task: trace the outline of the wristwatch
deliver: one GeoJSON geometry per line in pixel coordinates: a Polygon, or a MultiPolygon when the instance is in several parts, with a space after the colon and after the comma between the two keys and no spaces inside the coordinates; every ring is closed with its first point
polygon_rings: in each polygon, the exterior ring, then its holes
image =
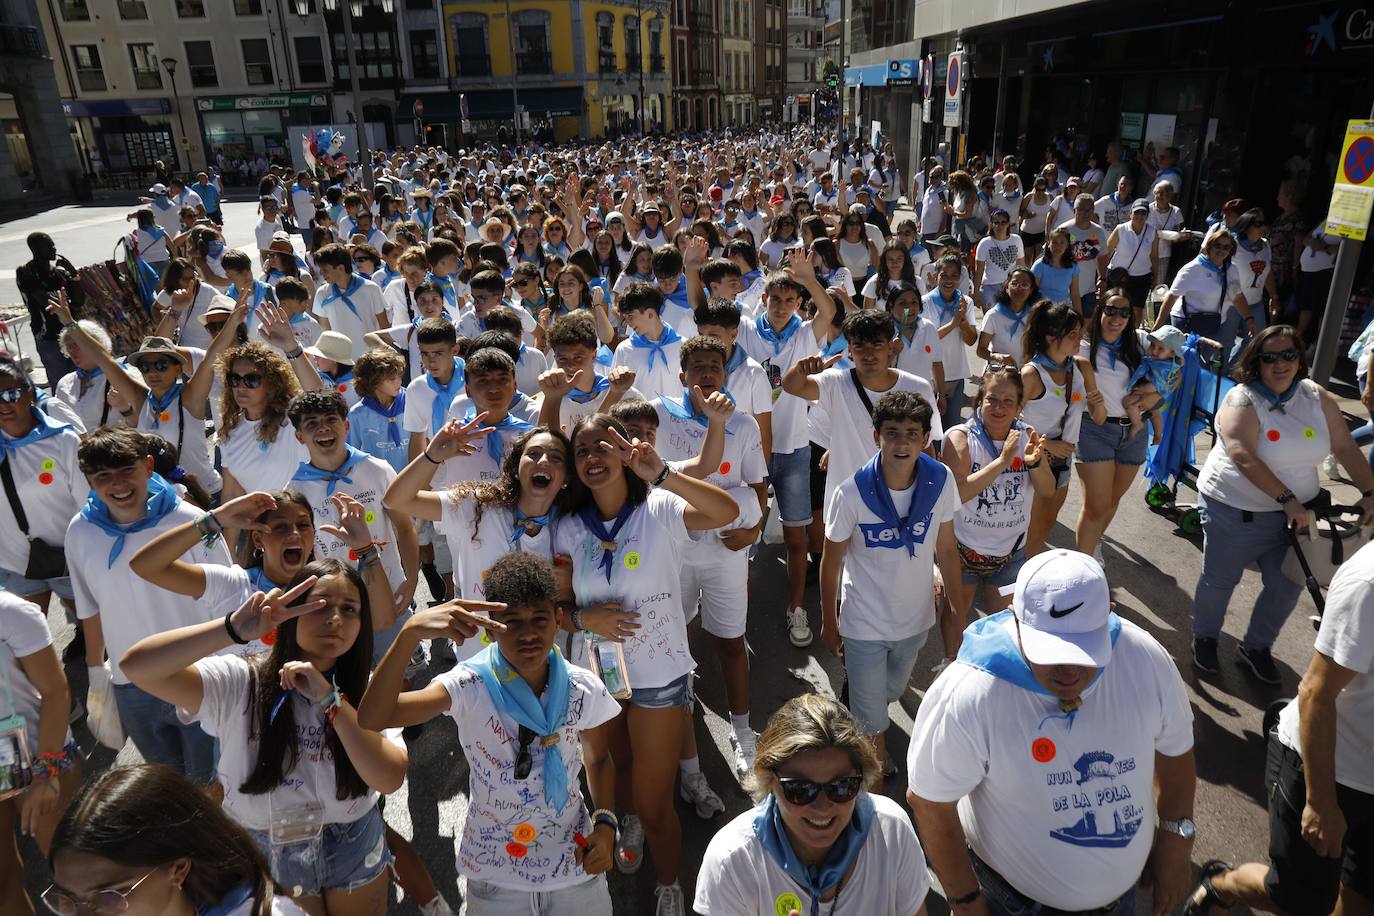
{"type": "Polygon", "coordinates": [[[1196,835],[1196,827],[1191,818],[1186,817],[1174,820],[1160,820],[1159,828],[1188,840],[1194,839],[1196,835]]]}
{"type": "Polygon", "coordinates": [[[1289,488],[1285,488],[1276,498],[1276,502],[1280,505],[1284,505],[1295,500],[1296,498],[1295,494],[1289,488]]]}

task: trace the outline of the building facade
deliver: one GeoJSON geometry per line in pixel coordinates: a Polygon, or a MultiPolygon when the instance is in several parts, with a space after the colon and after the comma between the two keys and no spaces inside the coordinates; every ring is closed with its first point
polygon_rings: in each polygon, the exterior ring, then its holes
{"type": "Polygon", "coordinates": [[[816,93],[821,88],[825,17],[824,0],[787,0],[787,21],[786,94],[788,99],[784,119],[789,122],[809,122],[813,120],[816,104],[816,93]]]}
{"type": "Polygon", "coordinates": [[[62,111],[50,45],[44,39],[34,0],[8,0],[0,9],[0,126],[6,141],[0,145],[0,207],[21,202],[29,190],[41,190],[64,199],[74,193],[81,173],[75,136],[70,133],[62,111]]]}
{"type": "Polygon", "coordinates": [[[786,100],[787,30],[787,0],[753,0],[755,14],[754,43],[755,88],[756,102],[761,120],[781,119],[786,100]]]}
{"type": "Polygon", "coordinates": [[[522,134],[532,131],[546,141],[628,134],[643,128],[650,132],[669,129],[669,17],[668,0],[540,0],[534,3],[497,0],[450,0],[442,5],[449,85],[437,93],[407,92],[407,97],[423,98],[425,124],[441,123],[461,136],[492,137],[512,128],[518,108],[522,134]]]}
{"type": "Polygon", "coordinates": [[[723,97],[721,80],[722,56],[721,22],[717,0],[672,0],[674,23],[674,51],[673,92],[677,128],[693,131],[720,128],[723,97]]]}
{"type": "Polygon", "coordinates": [[[740,126],[754,124],[756,115],[755,96],[756,75],[753,60],[754,51],[753,32],[754,22],[753,7],[756,0],[720,0],[723,24],[722,33],[722,80],[724,91],[724,126],[740,126]]]}

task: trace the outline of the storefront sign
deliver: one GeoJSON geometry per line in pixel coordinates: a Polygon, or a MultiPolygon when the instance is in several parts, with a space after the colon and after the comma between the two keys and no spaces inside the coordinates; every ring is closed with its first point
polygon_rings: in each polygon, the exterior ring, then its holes
{"type": "Polygon", "coordinates": [[[1326,222],[1326,232],[1343,238],[1362,241],[1366,239],[1374,197],[1374,121],[1351,120],[1348,124],[1326,222]]]}
{"type": "Polygon", "coordinates": [[[888,86],[914,86],[919,77],[921,61],[913,59],[894,59],[888,61],[888,67],[886,81],[888,86]]]}
{"type": "Polygon", "coordinates": [[[63,100],[61,104],[65,117],[112,117],[158,115],[171,113],[171,106],[167,98],[145,98],[140,99],[95,101],[63,100]]]}
{"type": "Polygon", "coordinates": [[[962,114],[962,94],[964,78],[963,69],[963,52],[954,52],[949,55],[944,84],[945,88],[943,126],[956,128],[960,126],[962,114]]]}
{"type": "Polygon", "coordinates": [[[325,107],[329,104],[326,95],[321,93],[306,94],[201,98],[197,100],[197,108],[202,111],[281,109],[295,107],[325,107]]]}
{"type": "Polygon", "coordinates": [[[1143,139],[1145,117],[1143,113],[1137,112],[1122,112],[1119,136],[1124,141],[1139,141],[1143,139]]]}

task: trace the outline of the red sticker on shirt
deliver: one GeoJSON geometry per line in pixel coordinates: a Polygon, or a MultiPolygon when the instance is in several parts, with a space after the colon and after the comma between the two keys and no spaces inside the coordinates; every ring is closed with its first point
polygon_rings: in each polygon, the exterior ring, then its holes
{"type": "Polygon", "coordinates": [[[1074,392],[1072,396],[1072,402],[1080,402],[1082,399],[1082,394],[1079,392],[1074,392]]]}
{"type": "Polygon", "coordinates": [[[165,411],[161,413],[159,418],[161,422],[170,422],[171,418],[170,412],[165,411]]]}
{"type": "Polygon", "coordinates": [[[348,557],[350,561],[356,562],[358,558],[355,549],[350,549],[348,553],[348,557]]]}
{"type": "Polygon", "coordinates": [[[43,472],[38,475],[39,483],[46,486],[52,484],[54,479],[53,475],[47,472],[43,472]]]}
{"type": "Polygon", "coordinates": [[[721,464],[719,469],[719,473],[724,474],[728,474],[732,466],[730,462],[726,461],[721,464]]]}
{"type": "Polygon", "coordinates": [[[506,844],[505,849],[510,856],[517,859],[523,859],[528,853],[527,847],[520,843],[512,841],[506,844]]]}
{"type": "Polygon", "coordinates": [[[341,393],[346,393],[348,389],[347,384],[338,384],[338,391],[341,393]]]}
{"type": "Polygon", "coordinates": [[[261,640],[264,645],[271,646],[275,644],[277,633],[275,628],[262,635],[261,640]]]}
{"type": "Polygon", "coordinates": [[[926,346],[925,344],[924,351],[928,354],[929,354],[933,352],[931,346],[927,344],[926,346]]]}
{"type": "Polygon", "coordinates": [[[1035,740],[1031,746],[1031,752],[1034,759],[1038,762],[1043,763],[1047,763],[1053,760],[1056,755],[1057,750],[1054,744],[1050,739],[1041,737],[1035,740]]]}
{"type": "Polygon", "coordinates": [[[1278,442],[1282,434],[1277,430],[1269,430],[1266,435],[1268,440],[1272,442],[1278,442]]]}
{"type": "Polygon", "coordinates": [[[1023,467],[1023,462],[1022,458],[1018,456],[1013,458],[1010,465],[1013,470],[1019,470],[1023,467]]]}

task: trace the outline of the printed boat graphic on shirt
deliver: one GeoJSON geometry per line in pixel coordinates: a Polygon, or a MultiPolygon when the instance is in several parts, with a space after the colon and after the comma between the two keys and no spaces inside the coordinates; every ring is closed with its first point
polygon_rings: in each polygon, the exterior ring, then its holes
{"type": "Polygon", "coordinates": [[[1073,825],[1050,830],[1051,837],[1076,846],[1099,848],[1122,848],[1130,844],[1143,823],[1143,810],[1133,802],[1129,787],[1116,781],[1119,771],[1129,763],[1118,765],[1113,754],[1099,750],[1082,754],[1072,767],[1078,774],[1073,804],[1084,812],[1073,825]],[[1105,822],[1107,809],[1112,811],[1110,825],[1098,822],[1100,817],[1105,822]]]}
{"type": "Polygon", "coordinates": [[[1051,830],[1050,835],[1054,838],[1074,845],[1088,847],[1121,848],[1129,844],[1141,826],[1142,819],[1124,822],[1119,811],[1113,811],[1113,832],[1104,834],[1099,833],[1095,813],[1090,811],[1084,813],[1080,820],[1070,827],[1051,830]]]}

